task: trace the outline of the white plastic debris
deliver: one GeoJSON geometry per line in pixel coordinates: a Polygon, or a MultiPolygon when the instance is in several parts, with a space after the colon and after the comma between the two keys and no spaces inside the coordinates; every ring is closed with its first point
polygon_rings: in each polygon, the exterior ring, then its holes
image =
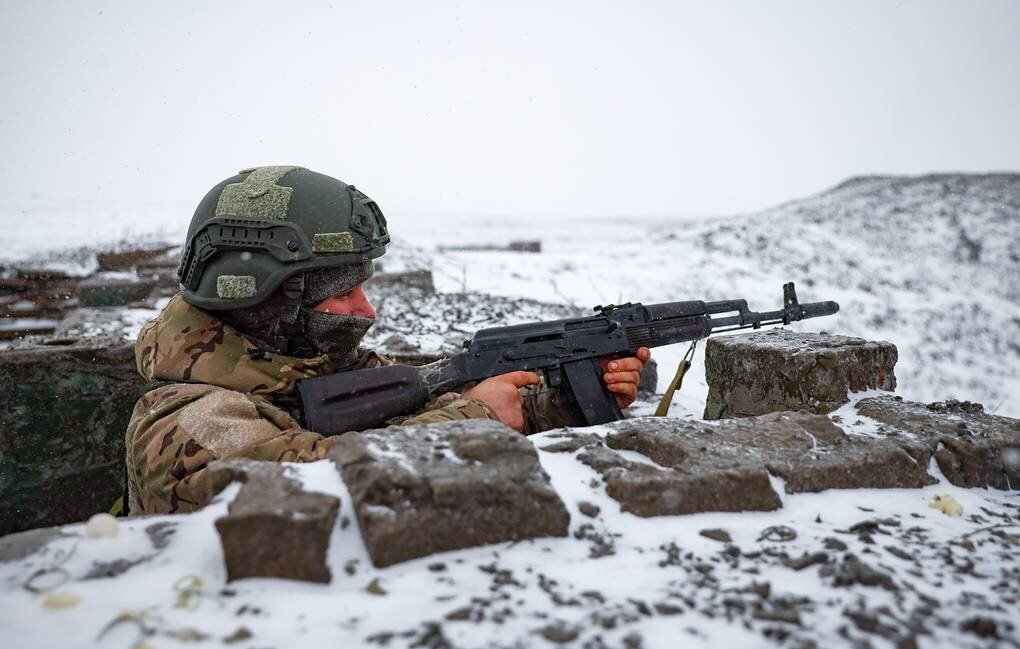
{"type": "Polygon", "coordinates": [[[63,609],[72,608],[78,605],[81,600],[81,596],[68,592],[54,592],[46,594],[44,598],[42,604],[45,609],[63,609]]]}
{"type": "Polygon", "coordinates": [[[940,510],[945,514],[952,517],[960,517],[963,513],[963,508],[952,496],[948,495],[941,496],[936,494],[928,507],[940,510]]]}
{"type": "Polygon", "coordinates": [[[107,513],[98,513],[89,518],[86,524],[85,531],[85,537],[89,539],[108,538],[115,538],[118,534],[118,524],[116,518],[107,513]]]}

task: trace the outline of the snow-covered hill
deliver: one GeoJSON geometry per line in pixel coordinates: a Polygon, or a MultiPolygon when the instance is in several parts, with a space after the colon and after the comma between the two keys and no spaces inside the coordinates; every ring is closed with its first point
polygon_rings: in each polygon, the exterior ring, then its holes
{"type": "MultiPolygon", "coordinates": [[[[892,341],[899,347],[898,391],[914,401],[933,401],[951,397],[983,402],[990,412],[1015,417],[1020,415],[1020,174],[995,175],[943,175],[912,178],[872,177],[852,179],[829,191],[757,213],[721,219],[685,220],[622,218],[551,222],[538,218],[395,222],[393,232],[418,245],[437,249],[455,237],[456,241],[501,242],[524,238],[543,240],[542,254],[455,251],[437,253],[432,262],[440,290],[469,290],[587,306],[622,301],[658,302],[698,298],[715,299],[746,297],[755,311],[779,308],[783,282],[796,281],[801,302],[835,299],[842,307],[836,316],[794,325],[801,330],[824,331],[892,341]]],[[[693,377],[676,403],[693,415],[700,415],[705,389],[698,355],[693,377]]],[[[669,349],[655,354],[662,361],[680,357],[683,350],[669,349]]]]}

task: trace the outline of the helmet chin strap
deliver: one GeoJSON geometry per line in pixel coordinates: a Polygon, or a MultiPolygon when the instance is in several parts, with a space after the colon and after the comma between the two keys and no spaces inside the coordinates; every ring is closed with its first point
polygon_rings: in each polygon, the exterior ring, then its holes
{"type": "Polygon", "coordinates": [[[305,339],[301,319],[302,300],[304,295],[305,285],[304,273],[298,273],[287,278],[282,285],[282,292],[285,299],[285,307],[284,314],[280,317],[274,338],[271,342],[277,349],[289,354],[304,353],[315,346],[305,339]]]}

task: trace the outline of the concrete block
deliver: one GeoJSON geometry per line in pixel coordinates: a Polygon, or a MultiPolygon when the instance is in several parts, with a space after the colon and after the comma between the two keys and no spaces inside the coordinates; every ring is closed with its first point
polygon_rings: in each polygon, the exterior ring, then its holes
{"type": "Polygon", "coordinates": [[[804,410],[825,415],[848,402],[850,392],[877,389],[893,391],[897,385],[894,370],[898,352],[893,344],[837,335],[795,332],[783,328],[749,334],[710,338],[706,344],[705,361],[706,380],[709,387],[704,419],[756,416],[772,412],[804,410]]]}

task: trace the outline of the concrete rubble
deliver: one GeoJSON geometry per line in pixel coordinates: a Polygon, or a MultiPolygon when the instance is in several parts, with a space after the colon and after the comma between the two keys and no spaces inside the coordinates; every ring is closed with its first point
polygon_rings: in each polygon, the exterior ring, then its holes
{"type": "Polygon", "coordinates": [[[315,582],[329,582],[332,577],[326,561],[329,542],[340,508],[340,501],[336,497],[304,490],[299,482],[290,478],[283,464],[242,460],[227,460],[212,463],[208,468],[213,494],[232,482],[237,481],[244,483],[237,496],[229,503],[227,515],[216,520],[215,525],[222,544],[228,581],[252,577],[273,577],[315,582]]]}
{"type": "Polygon", "coordinates": [[[337,465],[354,501],[353,505],[373,564],[380,567],[435,553],[486,544],[548,536],[566,536],[570,517],[541,467],[537,453],[528,439],[499,423],[485,420],[464,421],[345,434],[330,452],[330,459],[337,465]]]}
{"type": "Polygon", "coordinates": [[[774,412],[804,410],[820,414],[832,412],[849,401],[849,393],[873,389],[893,391],[897,385],[894,370],[897,359],[897,349],[892,343],[868,341],[858,338],[820,333],[801,333],[780,328],[748,334],[710,338],[705,347],[705,373],[709,390],[704,413],[704,419],[753,416],[774,412]]]}

